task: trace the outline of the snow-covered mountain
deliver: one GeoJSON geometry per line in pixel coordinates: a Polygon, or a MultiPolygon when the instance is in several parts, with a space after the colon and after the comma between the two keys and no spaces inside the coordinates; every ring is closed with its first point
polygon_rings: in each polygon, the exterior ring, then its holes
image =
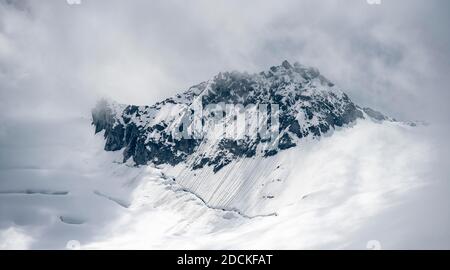
{"type": "Polygon", "coordinates": [[[151,106],[122,105],[111,101],[101,101],[91,114],[87,109],[83,117],[44,119],[28,119],[5,123],[5,132],[1,141],[3,160],[0,173],[0,249],[82,248],[159,249],[211,248],[218,249],[354,249],[381,248],[385,249],[450,248],[449,182],[436,167],[446,162],[437,158],[442,145],[434,144],[430,127],[397,121],[371,109],[359,106],[316,70],[285,62],[281,65],[257,74],[223,73],[180,94],[151,106]],[[223,131],[214,125],[204,125],[200,136],[176,137],[184,131],[196,131],[195,123],[207,123],[216,116],[208,114],[197,116],[189,111],[219,103],[247,105],[246,116],[254,125],[242,130],[242,115],[227,113],[220,121],[228,123],[223,131]],[[266,121],[278,128],[269,138],[263,137],[255,128],[266,121]],[[259,118],[257,104],[269,104],[267,113],[275,112],[276,104],[279,108],[277,117],[259,118]],[[234,136],[228,136],[229,127],[236,127],[234,136]],[[28,142],[26,134],[33,134],[36,140],[28,142]]]}
{"type": "MultiPolygon", "coordinates": [[[[372,118],[378,120],[389,120],[386,116],[369,108],[362,108],[354,104],[347,95],[337,88],[314,68],[309,68],[296,63],[293,66],[285,60],[281,65],[272,67],[267,71],[256,74],[233,72],[220,73],[207,81],[191,87],[187,91],[150,106],[139,106],[102,102],[93,110],[93,123],[96,128],[96,133],[105,130],[106,151],[115,151],[124,148],[124,162],[131,157],[136,164],[141,165],[149,163],[174,165],[187,161],[193,170],[211,165],[216,172],[234,160],[245,157],[249,158],[259,155],[266,157],[274,155],[279,151],[295,147],[298,141],[305,137],[318,137],[333,129],[352,123],[359,118],[372,118]],[[190,131],[195,120],[192,113],[199,104],[202,108],[214,104],[239,104],[245,107],[249,106],[246,117],[255,118],[249,131],[238,139],[225,137],[226,130],[221,134],[214,134],[211,127],[202,138],[175,138],[172,133],[181,127],[185,120],[191,121],[185,126],[190,131]],[[274,140],[278,143],[276,148],[271,149],[257,131],[257,126],[270,119],[256,119],[259,104],[279,105],[278,125],[279,133],[274,140]]],[[[238,112],[225,115],[221,120],[229,127],[236,126],[238,112]]],[[[207,122],[211,115],[200,115],[199,121],[207,122]]],[[[269,113],[272,106],[268,106],[269,113]]]]}
{"type": "Polygon", "coordinates": [[[353,103],[347,95],[328,80],[315,68],[306,67],[298,63],[292,65],[286,60],[279,66],[273,66],[269,70],[254,74],[235,72],[220,73],[209,80],[191,87],[187,91],[150,106],[124,105],[105,101],[99,102],[92,115],[96,133],[104,131],[105,142],[105,151],[123,151],[123,162],[127,161],[135,165],[166,165],[168,175],[187,190],[195,194],[211,207],[237,211],[244,215],[268,215],[277,213],[273,201],[278,200],[277,190],[266,187],[272,182],[283,182],[292,169],[284,159],[289,153],[279,153],[331,134],[334,129],[354,125],[357,119],[369,119],[377,122],[394,120],[370,108],[363,108],[353,103]],[[205,112],[203,108],[219,104],[241,105],[245,110],[225,111],[218,120],[225,124],[223,129],[218,129],[214,111],[205,112]],[[191,131],[196,133],[195,122],[202,124],[201,136],[182,137],[173,132],[191,131]],[[276,131],[270,136],[262,137],[258,127],[265,124],[276,131]],[[259,109],[261,104],[268,104],[265,117],[261,117],[259,109]],[[196,116],[194,111],[202,109],[202,114],[196,116]],[[235,131],[234,136],[226,136],[230,130],[235,131]],[[241,118],[248,122],[238,122],[241,118]],[[277,117],[268,117],[272,113],[277,117]]]}

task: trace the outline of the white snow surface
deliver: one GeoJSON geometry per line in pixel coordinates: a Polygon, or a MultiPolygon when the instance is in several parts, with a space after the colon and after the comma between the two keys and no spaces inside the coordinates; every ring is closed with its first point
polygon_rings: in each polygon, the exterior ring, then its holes
{"type": "Polygon", "coordinates": [[[36,121],[7,124],[1,143],[0,186],[0,249],[64,249],[78,243],[82,249],[344,249],[365,249],[375,244],[384,249],[450,249],[450,180],[435,170],[441,163],[435,154],[440,148],[428,139],[428,126],[413,127],[395,122],[378,123],[361,119],[353,126],[341,128],[318,139],[302,141],[298,146],[268,158],[257,157],[235,161],[214,174],[210,168],[192,171],[186,169],[186,164],[156,167],[151,165],[137,167],[122,163],[121,152],[105,152],[103,134],[95,134],[88,117],[71,119],[36,121]],[[20,142],[22,132],[45,132],[48,136],[29,143],[20,142]]]}

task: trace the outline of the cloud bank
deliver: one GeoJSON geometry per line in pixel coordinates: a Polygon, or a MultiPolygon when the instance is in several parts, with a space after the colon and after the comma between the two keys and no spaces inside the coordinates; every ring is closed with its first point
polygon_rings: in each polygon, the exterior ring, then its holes
{"type": "Polygon", "coordinates": [[[221,71],[234,70],[258,72],[287,59],[319,68],[323,74],[342,87],[356,102],[374,107],[401,119],[448,120],[448,110],[444,106],[449,97],[447,88],[448,80],[450,39],[447,29],[449,19],[445,11],[450,5],[447,0],[426,1],[412,0],[382,1],[381,5],[370,5],[364,0],[340,1],[332,0],[310,1],[205,1],[125,1],[83,0],[80,5],[70,5],[64,0],[57,1],[1,0],[0,5],[0,98],[2,114],[12,117],[27,116],[55,117],[69,112],[75,114],[88,110],[99,97],[106,96],[125,103],[149,104],[178,92],[194,84],[205,80],[221,71]]]}

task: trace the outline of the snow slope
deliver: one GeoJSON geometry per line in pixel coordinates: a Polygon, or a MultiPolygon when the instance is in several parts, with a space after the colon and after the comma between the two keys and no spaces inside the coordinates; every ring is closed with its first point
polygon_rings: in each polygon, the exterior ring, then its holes
{"type": "MultiPolygon", "coordinates": [[[[341,130],[317,143],[309,143],[280,154],[275,160],[261,161],[273,164],[281,163],[286,167],[294,168],[291,172],[279,173],[285,177],[283,182],[272,181],[271,177],[267,178],[261,193],[274,196],[266,206],[276,211],[277,215],[269,216],[245,216],[217,209],[206,210],[205,205],[193,195],[175,195],[179,192],[165,192],[163,197],[154,182],[162,171],[152,169],[147,183],[137,189],[132,204],[137,206],[134,213],[121,220],[112,231],[118,231],[99,242],[88,245],[87,248],[111,248],[118,247],[141,248],[256,248],[345,249],[349,248],[364,249],[374,243],[388,249],[437,248],[448,248],[450,237],[448,229],[449,215],[446,210],[448,182],[430,179],[431,146],[426,143],[418,143],[418,131],[410,127],[392,123],[380,125],[367,120],[363,120],[352,128],[341,130]],[[158,218],[160,210],[153,210],[152,206],[178,215],[164,232],[153,233],[152,223],[158,218]],[[188,196],[189,200],[179,199],[188,196]]],[[[202,180],[215,183],[221,182],[220,175],[205,174],[202,180]]],[[[258,198],[242,198],[242,204],[254,205],[258,198]]],[[[248,179],[244,177],[236,185],[242,187],[248,179]]],[[[271,166],[262,171],[270,176],[271,166]]]]}
{"type": "MultiPolygon", "coordinates": [[[[244,168],[234,184],[241,187],[256,174],[267,174],[267,179],[255,177],[251,185],[256,191],[249,197],[237,192],[241,205],[230,205],[230,210],[238,206],[251,212],[256,209],[263,214],[277,213],[269,216],[254,216],[214,207],[214,203],[220,199],[212,194],[204,199],[192,193],[180,183],[170,178],[182,171],[182,167],[162,166],[145,166],[135,167],[122,162],[122,153],[102,151],[103,139],[101,132],[94,137],[89,117],[48,121],[34,119],[26,123],[9,122],[1,146],[2,161],[0,172],[0,249],[83,248],[164,248],[259,248],[316,248],[323,249],[348,248],[365,249],[369,241],[376,240],[385,249],[450,248],[449,180],[436,173],[436,152],[439,146],[429,141],[430,132],[426,126],[412,127],[393,122],[378,123],[361,119],[354,126],[337,130],[313,142],[306,141],[300,146],[289,149],[262,161],[243,161],[231,164],[230,168],[244,168]],[[48,132],[46,139],[19,143],[23,132],[48,132]],[[257,172],[250,171],[251,166],[260,166],[257,172]],[[4,160],[5,156],[18,157],[4,160]]],[[[214,175],[205,170],[201,177],[210,186],[226,179],[225,172],[214,175]]]]}

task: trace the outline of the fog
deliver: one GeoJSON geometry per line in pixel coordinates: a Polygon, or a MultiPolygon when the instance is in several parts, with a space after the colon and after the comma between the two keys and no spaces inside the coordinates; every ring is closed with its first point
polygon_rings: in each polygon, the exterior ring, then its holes
{"type": "Polygon", "coordinates": [[[450,40],[448,32],[449,20],[447,15],[450,5],[446,0],[427,1],[409,0],[382,1],[380,5],[369,5],[365,0],[337,1],[332,0],[310,1],[163,1],[126,1],[82,0],[80,5],[70,4],[65,0],[42,1],[2,0],[0,6],[0,104],[3,117],[58,117],[68,114],[75,115],[87,112],[97,99],[105,96],[124,103],[151,104],[209,78],[221,71],[233,70],[258,72],[279,64],[285,59],[316,67],[328,78],[340,86],[359,104],[371,106],[397,118],[410,120],[447,121],[449,113],[445,105],[450,96],[447,90],[450,40]]]}

